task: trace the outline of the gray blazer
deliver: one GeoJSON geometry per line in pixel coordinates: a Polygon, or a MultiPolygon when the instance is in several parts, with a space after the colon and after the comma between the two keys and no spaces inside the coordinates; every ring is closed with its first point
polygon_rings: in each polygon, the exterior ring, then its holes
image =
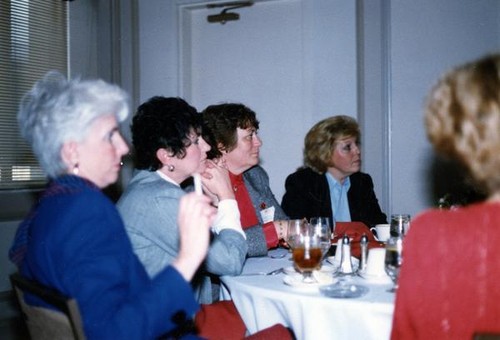
{"type": "MultiPolygon", "coordinates": [[[[179,235],[177,219],[180,198],[186,193],[179,187],[163,179],[155,172],[140,170],[134,176],[119,200],[117,206],[123,220],[134,250],[150,276],[153,277],[174,260],[179,252],[179,235]]],[[[242,235],[236,231],[225,229],[218,234],[214,234],[206,259],[191,282],[200,303],[212,303],[211,285],[208,273],[215,275],[237,275],[241,273],[248,249],[247,243],[242,235]]]]}
{"type": "Polygon", "coordinates": [[[274,206],[275,210],[274,220],[283,220],[288,218],[282,209],[271,190],[269,183],[269,178],[265,170],[261,166],[257,165],[243,173],[243,178],[259,221],[258,225],[248,228],[244,230],[247,236],[248,250],[248,256],[250,257],[267,255],[267,246],[262,227],[263,221],[260,213],[262,202],[268,208],[274,206]]]}

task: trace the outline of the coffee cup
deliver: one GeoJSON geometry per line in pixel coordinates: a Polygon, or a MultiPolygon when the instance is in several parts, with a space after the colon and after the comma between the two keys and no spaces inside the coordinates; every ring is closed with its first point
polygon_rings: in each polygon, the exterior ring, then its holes
{"type": "Polygon", "coordinates": [[[376,236],[377,240],[382,242],[386,242],[390,237],[390,224],[378,224],[371,228],[372,232],[374,229],[376,236]]]}
{"type": "Polygon", "coordinates": [[[385,252],[386,252],[385,248],[373,248],[369,250],[368,255],[366,270],[366,275],[377,277],[381,277],[387,275],[385,271],[385,252]]]}

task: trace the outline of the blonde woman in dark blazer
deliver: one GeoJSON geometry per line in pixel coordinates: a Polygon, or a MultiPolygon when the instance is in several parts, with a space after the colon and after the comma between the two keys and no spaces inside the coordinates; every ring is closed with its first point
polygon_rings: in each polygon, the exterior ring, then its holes
{"type": "Polygon", "coordinates": [[[286,191],[282,201],[282,207],[290,218],[298,218],[320,216],[330,217],[330,223],[334,217],[337,222],[362,222],[368,226],[387,222],[387,217],[381,210],[374,189],[373,182],[370,175],[361,172],[360,131],[359,126],[353,118],[346,116],[333,116],[316,123],[305,136],[304,159],[305,166],[287,177],[285,184],[286,191]]]}

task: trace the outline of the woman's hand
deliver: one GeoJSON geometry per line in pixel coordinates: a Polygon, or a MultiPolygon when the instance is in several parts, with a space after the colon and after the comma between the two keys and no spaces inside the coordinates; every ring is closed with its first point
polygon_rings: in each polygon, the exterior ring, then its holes
{"type": "Polygon", "coordinates": [[[211,194],[216,196],[219,201],[225,199],[235,199],[234,194],[231,183],[229,177],[229,173],[222,163],[216,163],[210,160],[206,160],[206,169],[201,175],[202,182],[205,190],[209,195],[211,194]]]}
{"type": "Polygon", "coordinates": [[[201,263],[204,259],[208,250],[210,235],[210,228],[215,218],[217,211],[211,204],[210,198],[204,195],[200,195],[193,192],[185,195],[180,200],[178,216],[178,222],[180,238],[180,247],[178,256],[172,265],[179,271],[186,281],[190,281],[201,263]]]}
{"type": "Polygon", "coordinates": [[[276,220],[274,221],[273,221],[276,232],[278,236],[278,240],[287,240],[288,228],[288,221],[286,220],[276,220]]]}

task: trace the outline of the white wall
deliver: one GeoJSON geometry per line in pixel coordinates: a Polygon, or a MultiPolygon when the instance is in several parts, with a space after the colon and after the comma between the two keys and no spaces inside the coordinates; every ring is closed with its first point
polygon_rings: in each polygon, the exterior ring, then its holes
{"type": "Polygon", "coordinates": [[[343,114],[357,117],[356,41],[349,38],[356,35],[356,5],[352,0],[323,0],[319,1],[295,0],[282,1],[268,0],[240,10],[241,20],[223,25],[207,23],[207,15],[221,11],[192,5],[182,6],[181,61],[181,96],[200,110],[211,104],[223,102],[242,102],[254,110],[260,122],[259,134],[263,142],[260,152],[262,166],[269,172],[271,188],[279,201],[284,194],[284,177],[295,171],[302,163],[303,138],[310,127],[319,120],[330,115],[343,114]]]}
{"type": "Polygon", "coordinates": [[[389,202],[389,164],[388,160],[389,146],[388,122],[387,79],[388,69],[385,56],[386,52],[387,36],[385,29],[387,21],[385,7],[381,4],[388,3],[384,0],[368,0],[366,1],[358,1],[358,22],[357,26],[358,56],[358,89],[359,121],[362,131],[362,149],[363,171],[368,172],[372,177],[379,203],[383,211],[388,212],[389,202]]]}
{"type": "Polygon", "coordinates": [[[409,1],[391,1],[387,9],[390,13],[388,32],[390,44],[385,53],[389,61],[390,82],[388,84],[389,102],[388,111],[390,140],[389,147],[390,193],[390,211],[395,213],[400,212],[407,212],[413,215],[437,202],[430,201],[430,189],[427,184],[431,182],[428,172],[432,154],[430,147],[426,140],[423,124],[423,108],[425,96],[440,75],[454,65],[482,56],[483,54],[500,50],[500,2],[496,0],[429,0],[409,1]]]}
{"type": "Polygon", "coordinates": [[[360,77],[359,97],[360,101],[360,121],[363,127],[363,146],[364,170],[372,174],[380,203],[387,213],[407,212],[413,215],[437,203],[431,185],[433,180],[444,181],[444,178],[436,179],[430,176],[430,164],[434,156],[425,135],[423,123],[423,108],[425,96],[439,76],[451,66],[499,49],[500,2],[493,0],[470,1],[462,0],[387,1],[383,0],[358,0],[358,17],[362,23],[358,30],[360,77]]]}

